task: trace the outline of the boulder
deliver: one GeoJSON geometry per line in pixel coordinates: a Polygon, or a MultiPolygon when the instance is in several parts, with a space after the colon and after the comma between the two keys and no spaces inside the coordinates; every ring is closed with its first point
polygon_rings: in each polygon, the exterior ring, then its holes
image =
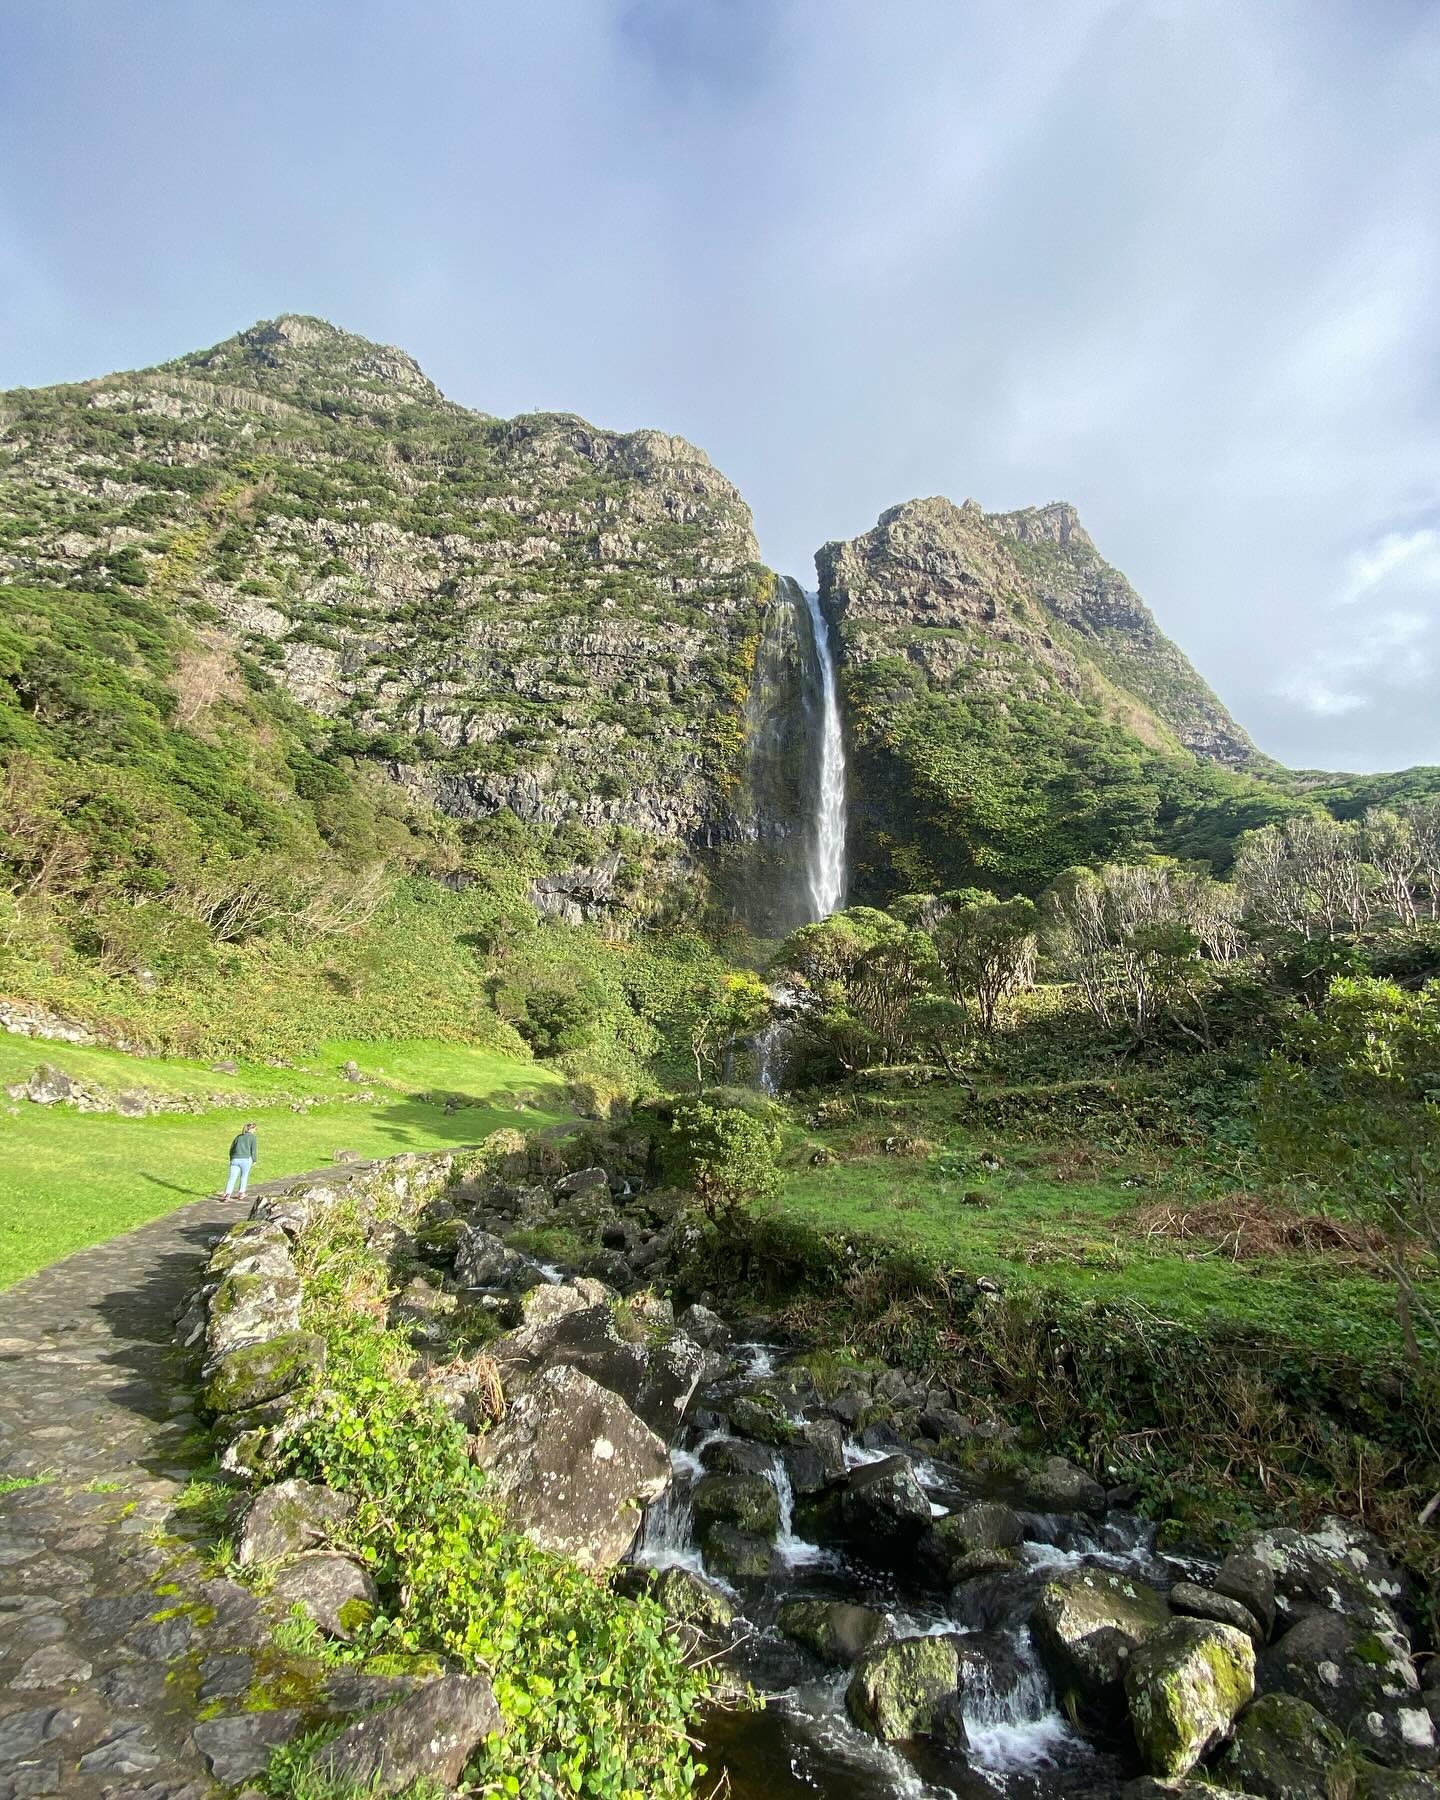
{"type": "Polygon", "coordinates": [[[1344,1734],[1305,1702],[1287,1694],[1260,1695],[1239,1717],[1231,1743],[1213,1767],[1214,1776],[1225,1785],[1270,1800],[1320,1800],[1331,1792],[1330,1772],[1343,1768],[1347,1755],[1344,1734]]]}
{"type": "Polygon", "coordinates": [[[50,1105],[73,1100],[77,1093],[77,1084],[63,1071],[51,1065],[38,1066],[24,1084],[20,1086],[17,1097],[23,1097],[37,1104],[50,1105]]]}
{"type": "Polygon", "coordinates": [[[806,1529],[841,1539],[869,1561],[890,1564],[912,1555],[931,1526],[931,1506],[916,1480],[908,1458],[897,1455],[853,1469],[841,1482],[804,1502],[801,1507],[806,1529]]]}
{"type": "Polygon", "coordinates": [[[1164,1627],[1170,1616],[1165,1600],[1148,1584],[1110,1570],[1082,1567],[1067,1572],[1042,1588],[1030,1626],[1035,1643],[1057,1686],[1063,1703],[1073,1700],[1100,1725],[1118,1724],[1125,1708],[1124,1678],[1133,1649],[1164,1627]]]}
{"type": "Polygon", "coordinates": [[[1337,1611],[1386,1636],[1402,1633],[1396,1608],[1403,1597],[1400,1576],[1373,1537],[1344,1521],[1329,1517],[1311,1534],[1283,1527],[1258,1534],[1248,1545],[1248,1554],[1269,1566],[1275,1582],[1277,1618],[1286,1629],[1307,1614],[1319,1610],[1337,1611]]]}
{"type": "Polygon", "coordinates": [[[268,1244],[253,1255],[237,1259],[218,1283],[209,1301],[206,1335],[206,1357],[213,1362],[242,1345],[267,1341],[300,1330],[301,1283],[289,1254],[288,1240],[281,1239],[282,1247],[268,1244]]]}
{"type": "Polygon", "coordinates": [[[1172,1612],[1192,1618],[1210,1620],[1228,1625],[1247,1634],[1258,1645],[1264,1645],[1265,1634],[1258,1620],[1242,1603],[1225,1595],[1193,1583],[1181,1581],[1174,1584],[1167,1595],[1172,1612]]]}
{"type": "Polygon", "coordinates": [[[460,1232],[455,1263],[455,1278],[461,1286],[519,1293],[543,1284],[544,1276],[532,1259],[508,1247],[499,1237],[468,1224],[460,1232]]]}
{"type": "Polygon", "coordinates": [[[672,1473],[666,1445],[614,1393],[574,1367],[549,1367],[509,1407],[503,1420],[474,1442],[474,1460],[489,1472],[490,1484],[516,1525],[544,1549],[570,1556],[587,1566],[608,1567],[621,1560],[633,1541],[644,1506],[664,1492],[672,1473]]]}
{"type": "Polygon", "coordinates": [[[261,1490],[250,1503],[242,1518],[236,1540],[236,1560],[242,1567],[275,1562],[328,1542],[343,1527],[354,1511],[355,1501],[322,1485],[292,1478],[261,1490]]]}
{"type": "Polygon", "coordinates": [[[703,1348],[712,1351],[723,1349],[730,1343],[732,1336],[731,1328],[712,1310],[698,1303],[690,1306],[681,1313],[677,1321],[678,1328],[703,1348]]]}
{"type": "Polygon", "coordinates": [[[571,1366],[621,1397],[634,1413],[668,1441],[672,1437],[706,1368],[705,1353],[690,1340],[677,1336],[665,1343],[628,1343],[618,1334],[609,1305],[600,1304],[568,1312],[543,1324],[527,1324],[495,1341],[489,1350],[501,1368],[506,1393],[521,1392],[540,1371],[558,1365],[571,1366]]]}
{"type": "Polygon", "coordinates": [[[595,1297],[594,1290],[601,1285],[583,1277],[580,1282],[548,1283],[530,1289],[519,1301],[522,1327],[544,1328],[573,1313],[582,1312],[604,1302],[603,1296],[595,1297]]]}
{"type": "Polygon", "coordinates": [[[373,1615],[378,1602],[378,1592],[370,1574],[357,1563],[336,1552],[320,1551],[303,1554],[285,1566],[276,1576],[270,1593],[286,1609],[299,1609],[327,1636],[346,1643],[373,1615]]]}
{"type": "Polygon", "coordinates": [[[608,1198],[610,1190],[610,1180],[606,1171],[599,1167],[589,1167],[564,1176],[555,1183],[553,1191],[557,1199],[564,1199],[582,1195],[603,1194],[608,1198]]]}
{"type": "Polygon", "coordinates": [[[1268,1562],[1259,1557],[1233,1552],[1224,1559],[1212,1582],[1215,1593],[1240,1603],[1258,1621],[1261,1631],[1261,1641],[1268,1639],[1274,1628],[1276,1607],[1274,1571],[1268,1562]]]}
{"type": "Polygon", "coordinates": [[[1018,1516],[1007,1506],[997,1502],[981,1502],[965,1507],[937,1521],[927,1536],[924,1548],[927,1559],[940,1571],[943,1579],[953,1584],[981,1575],[999,1573],[1015,1565],[1014,1547],[1023,1540],[1023,1526],[1018,1516]]]}
{"type": "Polygon", "coordinates": [[[725,1475],[708,1474],[696,1484],[691,1497],[697,1533],[703,1543],[709,1528],[715,1524],[727,1524],[752,1535],[773,1539],[779,1528],[780,1518],[778,1496],[771,1482],[761,1473],[725,1475]]]}
{"type": "Polygon", "coordinates": [[[1028,1510],[1056,1513],[1083,1512],[1097,1517],[1103,1515],[1106,1507],[1105,1491],[1102,1485],[1078,1466],[1060,1456],[1052,1456],[1012,1477],[1011,1490],[1016,1504],[1028,1510]]]}
{"type": "Polygon", "coordinates": [[[751,1392],[739,1396],[729,1404],[728,1411],[731,1428],[739,1436],[775,1446],[791,1443],[797,1428],[777,1396],[763,1392],[751,1392]]]}
{"type": "Polygon", "coordinates": [[[316,1334],[295,1329],[258,1343],[242,1344],[209,1363],[202,1369],[203,1403],[210,1413],[220,1415],[246,1411],[293,1390],[324,1366],[327,1344],[316,1334]]]}
{"type": "Polygon", "coordinates": [[[713,1637],[725,1632],[735,1619],[735,1606],[720,1587],[688,1569],[680,1567],[670,1567],[659,1570],[637,1570],[633,1573],[641,1579],[631,1584],[635,1591],[645,1593],[659,1605],[669,1619],[692,1628],[706,1636],[713,1637]]]}
{"type": "Polygon", "coordinates": [[[1120,1800],[1259,1800],[1256,1796],[1242,1794],[1232,1788],[1215,1786],[1203,1779],[1170,1781],[1144,1776],[1126,1783],[1120,1790],[1120,1800]]]}
{"type": "Polygon", "coordinates": [[[901,1741],[928,1734],[948,1713],[948,1704],[956,1695],[960,1671],[957,1636],[948,1635],[906,1638],[873,1647],[864,1653],[856,1665],[846,1691],[846,1706],[856,1726],[887,1742],[901,1741]]]}
{"type": "Polygon", "coordinates": [[[316,1753],[313,1766],[319,1776],[335,1789],[377,1796],[396,1795],[420,1782],[434,1783],[447,1790],[455,1788],[467,1763],[484,1738],[502,1732],[505,1726],[486,1677],[446,1676],[427,1684],[395,1704],[355,1721],[316,1753]]]}
{"type": "Polygon", "coordinates": [[[1414,1771],[1383,1768],[1362,1760],[1355,1765],[1352,1800],[1440,1800],[1440,1781],[1429,1775],[1414,1771]]]}
{"type": "Polygon", "coordinates": [[[721,1475],[755,1474],[767,1477],[774,1465],[775,1452],[765,1446],[729,1437],[719,1439],[705,1445],[699,1453],[701,1464],[707,1473],[721,1475]]]}
{"type": "Polygon", "coordinates": [[[732,1580],[754,1581],[766,1579],[770,1573],[774,1557],[772,1545],[766,1538],[741,1531],[728,1524],[716,1523],[707,1530],[703,1550],[707,1569],[732,1580]]]}
{"type": "Polygon", "coordinates": [[[1339,1613],[1317,1612],[1305,1616],[1280,1637],[1262,1659],[1262,1684],[1265,1690],[1291,1694],[1310,1703],[1381,1763],[1420,1768],[1434,1767],[1437,1755],[1435,1726],[1421,1693],[1418,1673],[1403,1638],[1377,1632],[1339,1613]]]}
{"type": "Polygon", "coordinates": [[[777,1611],[775,1625],[784,1636],[808,1649],[825,1663],[850,1667],[884,1634],[886,1627],[884,1615],[869,1607],[818,1598],[798,1598],[784,1602],[777,1611]]]}
{"type": "Polygon", "coordinates": [[[1143,1764],[1154,1775],[1172,1778],[1187,1775],[1210,1749],[1227,1735],[1235,1718],[1254,1695],[1255,1651],[1250,1634],[1225,1623],[1178,1617],[1137,1644],[1130,1655],[1124,1681],[1131,1722],[1143,1764]]]}

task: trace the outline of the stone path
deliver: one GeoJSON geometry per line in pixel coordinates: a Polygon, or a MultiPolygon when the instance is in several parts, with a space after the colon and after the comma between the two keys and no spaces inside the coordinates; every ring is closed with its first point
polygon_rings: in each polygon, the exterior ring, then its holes
{"type": "MultiPolygon", "coordinates": [[[[174,1504],[189,1473],[207,1454],[182,1366],[172,1345],[173,1320],[211,1244],[248,1210],[209,1199],[186,1206],[110,1243],[85,1250],[0,1294],[0,1486],[19,1477],[40,1482],[0,1493],[0,1799],[198,1800],[239,1784],[264,1763],[267,1718],[278,1732],[287,1716],[261,1712],[196,1724],[197,1713],[237,1706],[256,1678],[254,1651],[265,1635],[259,1602],[234,1582],[212,1579],[192,1546],[204,1532],[174,1504]]],[[[315,1176],[251,1187],[253,1195],[315,1176]]]]}

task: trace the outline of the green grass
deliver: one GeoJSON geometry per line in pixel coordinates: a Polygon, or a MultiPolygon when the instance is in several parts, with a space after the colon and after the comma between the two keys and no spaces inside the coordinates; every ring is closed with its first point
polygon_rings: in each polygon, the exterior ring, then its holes
{"type": "Polygon", "coordinates": [[[949,1147],[924,1156],[866,1155],[820,1167],[791,1168],[777,1204],[782,1211],[826,1232],[878,1238],[922,1253],[970,1275],[995,1277],[1008,1287],[1056,1288],[1075,1298],[1142,1306],[1163,1320],[1200,1327],[1221,1323],[1265,1327],[1294,1344],[1356,1355],[1399,1348],[1392,1289],[1386,1281],[1362,1272],[1336,1270],[1321,1253],[1235,1262],[1204,1241],[1144,1236],[1135,1223],[1140,1208],[1160,1200],[1193,1201],[1180,1184],[1142,1178],[1143,1185],[1127,1189],[1123,1165],[1085,1178],[1063,1179],[1044,1173],[1045,1147],[961,1140],[952,1133],[949,1147]],[[1003,1162],[998,1172],[985,1171],[978,1157],[992,1148],[1003,1162]],[[965,1195],[981,1195],[984,1204],[966,1204],[965,1195]]]}
{"type": "MultiPolygon", "coordinates": [[[[79,1248],[103,1241],[224,1185],[228,1147],[253,1105],[132,1120],[22,1102],[12,1114],[0,1113],[7,1204],[0,1222],[0,1289],[79,1248]]],[[[532,1063],[462,1046],[407,1042],[327,1046],[326,1062],[336,1068],[349,1056],[365,1067],[405,1073],[414,1089],[466,1097],[468,1103],[448,1114],[441,1100],[421,1101],[400,1090],[375,1105],[327,1103],[302,1112],[258,1112],[260,1156],[254,1179],[273,1179],[328,1165],[342,1147],[369,1157],[471,1143],[506,1125],[533,1130],[569,1116],[562,1079],[532,1063]]],[[[132,1074],[120,1085],[136,1087],[153,1060],[124,1058],[113,1052],[70,1052],[67,1047],[24,1043],[26,1069],[45,1059],[67,1068],[70,1055],[100,1055],[129,1065],[132,1074]]],[[[293,1083],[295,1071],[263,1071],[293,1083]]],[[[201,1067],[167,1062],[168,1070],[201,1067]]]]}
{"type": "Polygon", "coordinates": [[[110,1093],[141,1091],[167,1097],[190,1097],[267,1105],[299,1097],[341,1096],[350,1086],[339,1075],[339,1062],[332,1068],[274,1068],[264,1064],[243,1061],[235,1074],[216,1073],[206,1061],[177,1057],[139,1057],[100,1047],[76,1046],[0,1034],[0,1087],[23,1081],[39,1066],[46,1063],[87,1084],[110,1093]]]}

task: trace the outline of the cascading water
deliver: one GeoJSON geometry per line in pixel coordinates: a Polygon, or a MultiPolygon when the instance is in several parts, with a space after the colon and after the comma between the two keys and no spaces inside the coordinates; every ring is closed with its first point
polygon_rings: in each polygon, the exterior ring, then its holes
{"type": "Polygon", "coordinates": [[[846,780],[845,755],[837,677],[828,624],[821,609],[818,594],[807,590],[802,594],[809,625],[819,692],[812,701],[807,693],[806,718],[818,718],[818,765],[816,770],[814,812],[806,872],[811,921],[828,918],[843,902],[846,879],[846,780]]]}

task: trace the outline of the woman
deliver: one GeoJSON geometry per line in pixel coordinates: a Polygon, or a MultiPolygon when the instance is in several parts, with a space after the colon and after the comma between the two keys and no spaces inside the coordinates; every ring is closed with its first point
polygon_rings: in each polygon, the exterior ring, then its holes
{"type": "Polygon", "coordinates": [[[230,1163],[228,1183],[223,1197],[229,1199],[234,1192],[238,1182],[239,1196],[243,1199],[246,1195],[249,1173],[258,1156],[255,1122],[247,1122],[241,1134],[234,1139],[230,1148],[230,1163]]]}

